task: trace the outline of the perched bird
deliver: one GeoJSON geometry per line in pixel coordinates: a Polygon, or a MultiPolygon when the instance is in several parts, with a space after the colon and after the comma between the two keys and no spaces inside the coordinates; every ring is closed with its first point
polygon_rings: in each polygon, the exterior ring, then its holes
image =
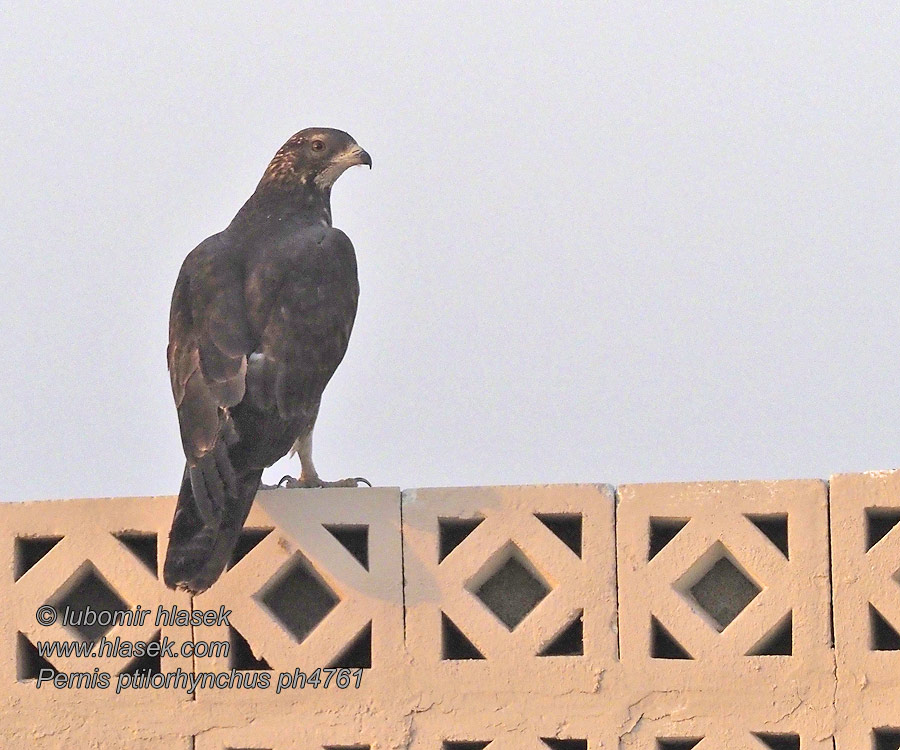
{"type": "Polygon", "coordinates": [[[334,182],[349,166],[372,165],[370,156],[346,133],[335,129],[309,128],[294,134],[275,155],[254,192],[225,230],[206,239],[187,256],[180,270],[171,303],[167,360],[186,461],[164,566],[165,584],[197,593],[205,590],[218,579],[230,558],[259,487],[262,471],[293,449],[300,455],[301,477],[287,482],[292,487],[358,486],[362,477],[324,483],[318,476],[312,460],[312,436],[322,393],[346,352],[357,309],[359,289],[355,251],[346,234],[332,227],[330,195],[334,182]]]}

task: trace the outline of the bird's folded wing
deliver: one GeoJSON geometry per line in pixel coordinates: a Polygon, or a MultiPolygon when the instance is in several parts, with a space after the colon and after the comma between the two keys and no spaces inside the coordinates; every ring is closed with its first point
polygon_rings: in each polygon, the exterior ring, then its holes
{"type": "Polygon", "coordinates": [[[215,235],[197,247],[184,261],[173,295],[170,319],[170,335],[168,361],[172,388],[178,412],[185,454],[190,464],[210,452],[222,437],[226,414],[221,411],[240,402],[244,395],[248,353],[252,350],[252,337],[245,309],[243,271],[239,253],[233,252],[221,235],[215,235]]]}

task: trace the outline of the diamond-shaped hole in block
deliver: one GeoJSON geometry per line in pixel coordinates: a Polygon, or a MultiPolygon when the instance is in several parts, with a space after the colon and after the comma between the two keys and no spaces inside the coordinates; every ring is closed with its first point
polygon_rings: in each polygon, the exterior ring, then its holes
{"type": "Polygon", "coordinates": [[[498,619],[511,631],[518,626],[550,592],[550,588],[516,545],[510,543],[504,551],[494,558],[502,561],[485,580],[479,575],[483,582],[476,586],[473,592],[498,619]]]}
{"type": "Polygon", "coordinates": [[[90,561],[85,561],[62,588],[53,597],[49,603],[59,612],[64,612],[67,607],[70,611],[68,627],[84,641],[94,642],[107,633],[121,618],[117,618],[115,612],[128,612],[129,606],[116,592],[90,561]]]}
{"type": "Polygon", "coordinates": [[[318,575],[309,561],[297,551],[266,587],[256,594],[255,598],[263,604],[277,620],[300,644],[340,601],[339,597],[318,575]]]}
{"type": "Polygon", "coordinates": [[[718,541],[698,560],[676,585],[677,589],[691,598],[715,623],[719,631],[723,630],[753,601],[762,589],[745,573],[741,570],[723,545],[718,541]]]}

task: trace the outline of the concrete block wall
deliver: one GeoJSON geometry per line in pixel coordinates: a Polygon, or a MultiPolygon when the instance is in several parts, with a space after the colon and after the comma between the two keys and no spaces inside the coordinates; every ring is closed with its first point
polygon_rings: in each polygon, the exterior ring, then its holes
{"type": "Polygon", "coordinates": [[[716,750],[898,750],[900,739],[900,472],[882,472],[816,480],[628,485],[576,485],[424,489],[284,490],[260,492],[231,565],[215,586],[197,598],[166,589],[159,576],[174,498],[120,498],[0,504],[0,747],[222,750],[600,750],[716,750]],[[95,642],[115,640],[172,643],[172,654],[157,658],[102,655],[40,657],[39,642],[95,642]],[[40,624],[35,612],[48,604],[58,611],[150,609],[144,624],[84,625],[40,624]],[[229,613],[226,624],[156,624],[158,608],[229,613]],[[140,677],[159,680],[178,671],[194,677],[224,675],[231,687],[141,687],[140,677]],[[41,669],[83,676],[81,686],[36,685],[41,669]],[[334,669],[328,688],[298,682],[318,669],[334,669]],[[110,675],[111,687],[89,687],[83,681],[100,672],[110,675]],[[122,673],[135,685],[115,692],[122,673]],[[212,653],[183,655],[208,643],[212,653]]]}

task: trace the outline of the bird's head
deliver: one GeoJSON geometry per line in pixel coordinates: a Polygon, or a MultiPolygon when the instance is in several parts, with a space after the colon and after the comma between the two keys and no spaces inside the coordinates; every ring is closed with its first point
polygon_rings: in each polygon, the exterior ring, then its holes
{"type": "Polygon", "coordinates": [[[262,183],[277,184],[287,188],[313,185],[323,190],[329,189],[344,171],[353,165],[368,165],[371,169],[372,163],[370,155],[358,145],[350,135],[341,130],[315,127],[302,130],[291,137],[278,151],[266,169],[262,183]]]}

